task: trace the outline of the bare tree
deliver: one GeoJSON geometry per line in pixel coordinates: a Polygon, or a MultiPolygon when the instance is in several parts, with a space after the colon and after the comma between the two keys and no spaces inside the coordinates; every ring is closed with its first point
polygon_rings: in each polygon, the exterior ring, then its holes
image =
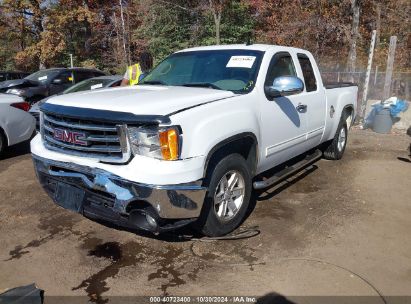
{"type": "Polygon", "coordinates": [[[131,65],[129,58],[129,57],[126,46],[126,41],[125,24],[124,17],[122,0],[119,0],[120,6],[120,12],[122,28],[122,35],[124,54],[125,58],[128,65],[131,65]]]}
{"type": "Polygon", "coordinates": [[[209,0],[209,8],[213,16],[214,21],[215,25],[215,34],[216,44],[220,44],[220,37],[221,19],[224,8],[227,4],[227,0],[209,0]]]}
{"type": "Polygon", "coordinates": [[[377,33],[376,40],[376,47],[377,49],[380,43],[381,25],[381,3],[377,3],[376,6],[376,29],[377,33]]]}
{"type": "MultiPolygon", "coordinates": [[[[351,33],[350,44],[350,48],[348,58],[347,67],[347,71],[352,73],[353,72],[355,71],[356,65],[357,50],[356,49],[357,39],[359,35],[359,25],[360,11],[360,7],[359,0],[351,0],[351,7],[353,15],[351,33]]],[[[353,75],[351,74],[351,81],[353,81],[353,75]]]]}

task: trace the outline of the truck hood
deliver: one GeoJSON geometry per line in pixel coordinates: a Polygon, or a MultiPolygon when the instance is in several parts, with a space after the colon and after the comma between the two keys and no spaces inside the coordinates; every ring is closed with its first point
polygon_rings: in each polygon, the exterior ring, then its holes
{"type": "Polygon", "coordinates": [[[202,88],[198,88],[174,86],[139,85],[137,86],[124,87],[81,92],[56,96],[47,100],[47,103],[65,106],[103,110],[115,111],[132,113],[138,115],[167,115],[177,111],[210,102],[235,96],[234,92],[202,88]]]}
{"type": "Polygon", "coordinates": [[[14,80],[9,80],[1,82],[0,83],[0,90],[6,90],[11,88],[22,87],[26,88],[27,87],[35,87],[40,85],[40,83],[39,82],[26,79],[16,79],[14,80]]]}

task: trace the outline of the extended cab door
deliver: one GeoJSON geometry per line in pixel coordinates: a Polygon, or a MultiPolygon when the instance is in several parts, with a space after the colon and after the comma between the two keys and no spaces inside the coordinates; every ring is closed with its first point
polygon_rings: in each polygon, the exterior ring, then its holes
{"type": "Polygon", "coordinates": [[[327,109],[325,89],[323,88],[321,78],[318,69],[314,60],[310,54],[296,53],[303,77],[303,80],[305,84],[304,103],[306,106],[306,112],[305,114],[307,126],[307,148],[312,148],[319,145],[324,131],[325,123],[325,117],[327,109]]]}
{"type": "MultiPolygon", "coordinates": [[[[304,93],[296,94],[285,97],[271,98],[266,94],[262,97],[261,104],[261,117],[262,151],[260,152],[261,164],[260,171],[263,171],[294,157],[306,151],[306,115],[305,111],[297,110],[300,104],[305,103],[304,93]]],[[[298,76],[295,61],[289,52],[279,52],[273,55],[266,74],[265,86],[272,85],[274,79],[281,76],[298,76]]]]}

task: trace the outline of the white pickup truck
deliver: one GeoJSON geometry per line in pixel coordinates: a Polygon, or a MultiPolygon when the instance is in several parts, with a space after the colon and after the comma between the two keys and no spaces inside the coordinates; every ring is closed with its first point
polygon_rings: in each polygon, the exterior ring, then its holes
{"type": "Polygon", "coordinates": [[[216,236],[227,234],[240,225],[246,216],[252,190],[266,188],[322,157],[336,160],[342,157],[346,145],[348,129],[356,114],[357,86],[347,83],[324,84],[313,56],[306,50],[272,45],[228,45],[191,48],[174,53],[159,64],[137,86],[108,89],[57,96],[48,100],[41,108],[41,132],[31,141],[31,149],[38,178],[46,191],[58,205],[80,213],[89,218],[107,221],[124,226],[143,229],[156,233],[191,224],[205,235],[216,236]],[[279,166],[301,155],[307,155],[291,166],[279,166]],[[278,168],[267,178],[267,169],[278,168]]]}

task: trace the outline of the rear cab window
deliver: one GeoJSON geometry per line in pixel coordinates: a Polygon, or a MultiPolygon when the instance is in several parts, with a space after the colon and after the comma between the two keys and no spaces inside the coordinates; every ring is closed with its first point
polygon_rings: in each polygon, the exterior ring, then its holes
{"type": "Polygon", "coordinates": [[[318,90],[317,89],[317,80],[310,60],[307,55],[299,53],[297,55],[298,60],[300,64],[304,79],[305,86],[306,88],[306,92],[310,92],[318,90]]]}

